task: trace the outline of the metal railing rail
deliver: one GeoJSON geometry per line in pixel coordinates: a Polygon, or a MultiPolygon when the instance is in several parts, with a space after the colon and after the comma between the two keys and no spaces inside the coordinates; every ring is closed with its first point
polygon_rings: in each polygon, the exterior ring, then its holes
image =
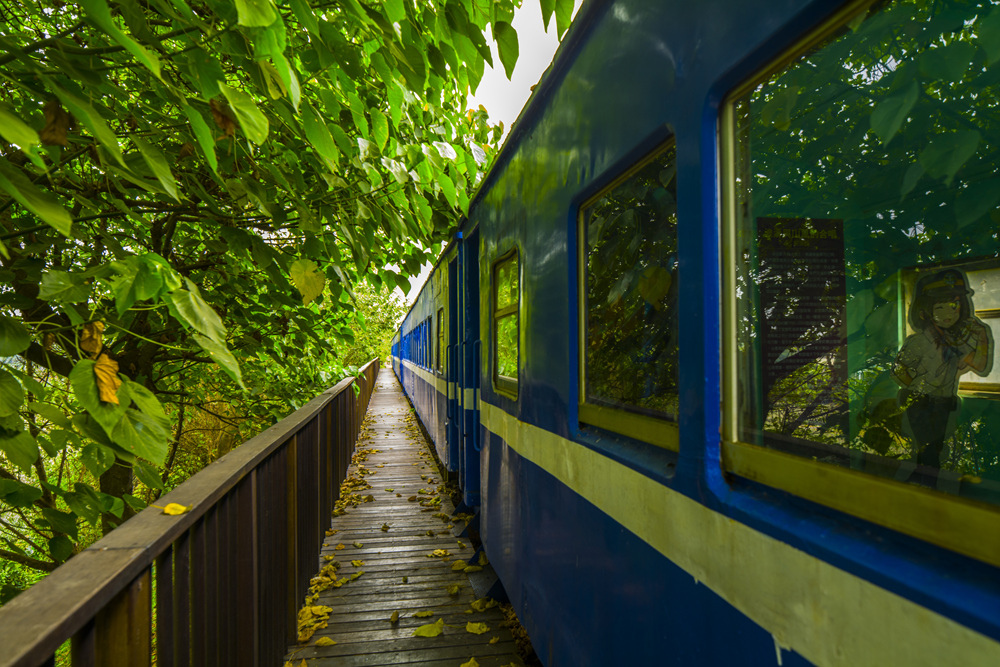
{"type": "Polygon", "coordinates": [[[264,432],[242,444],[159,499],[160,506],[175,502],[192,508],[185,514],[170,517],[157,508],[147,508],[0,609],[0,667],[53,665],[58,647],[71,638],[71,664],[107,667],[148,665],[155,659],[157,665],[253,666],[278,665],[296,636],[296,615],[315,572],[325,530],[353,453],[380,366],[376,358],[360,371],[358,396],[351,388],[356,379],[349,377],[264,432]]]}

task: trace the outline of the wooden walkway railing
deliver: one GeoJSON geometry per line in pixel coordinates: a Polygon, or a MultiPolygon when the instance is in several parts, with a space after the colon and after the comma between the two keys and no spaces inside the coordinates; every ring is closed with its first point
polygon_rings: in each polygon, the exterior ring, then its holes
{"type": "Polygon", "coordinates": [[[359,395],[352,390],[353,378],[344,380],[268,430],[246,442],[160,498],[159,504],[178,503],[192,508],[185,514],[169,517],[156,508],[147,508],[0,609],[0,667],[54,665],[56,651],[70,639],[72,665],[111,667],[156,664],[160,666],[221,666],[258,667],[278,665],[296,635],[295,617],[315,570],[324,534],[377,378],[379,364],[376,358],[361,371],[359,395]]]}

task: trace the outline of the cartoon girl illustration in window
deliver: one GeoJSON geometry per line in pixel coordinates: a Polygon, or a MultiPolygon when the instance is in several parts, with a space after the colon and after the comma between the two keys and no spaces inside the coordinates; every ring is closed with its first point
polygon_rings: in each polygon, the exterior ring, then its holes
{"type": "Polygon", "coordinates": [[[917,332],[907,337],[896,358],[893,374],[900,386],[899,403],[904,412],[903,430],[915,445],[916,463],[940,468],[942,448],[954,431],[959,403],[957,394],[960,376],[970,371],[982,376],[990,374],[993,362],[993,342],[990,328],[975,316],[971,298],[973,293],[963,272],[956,269],[946,269],[918,279],[908,314],[909,325],[917,332]]]}

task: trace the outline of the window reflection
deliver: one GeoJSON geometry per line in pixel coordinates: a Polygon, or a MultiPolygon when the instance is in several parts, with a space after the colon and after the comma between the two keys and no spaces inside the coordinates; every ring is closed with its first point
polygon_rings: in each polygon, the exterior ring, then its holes
{"type": "Polygon", "coordinates": [[[998,256],[1000,118],[994,112],[1000,77],[990,26],[1000,21],[1000,9],[961,2],[914,1],[875,5],[830,40],[745,93],[734,104],[736,147],[737,291],[739,432],[745,441],[1000,503],[1000,388],[992,360],[994,335],[1000,331],[998,256]]]}
{"type": "Polygon", "coordinates": [[[584,402],[662,417],[677,415],[677,238],[675,148],[671,145],[581,212],[585,292],[583,356],[584,366],[584,402]]]}

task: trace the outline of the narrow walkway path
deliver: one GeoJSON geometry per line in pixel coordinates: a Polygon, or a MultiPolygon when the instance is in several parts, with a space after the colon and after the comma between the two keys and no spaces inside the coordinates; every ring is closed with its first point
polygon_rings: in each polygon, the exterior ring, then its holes
{"type": "Polygon", "coordinates": [[[420,667],[496,667],[521,664],[511,632],[501,625],[503,617],[493,601],[476,599],[464,567],[476,567],[474,550],[467,539],[452,535],[454,509],[446,497],[436,495],[441,480],[426,441],[391,369],[381,370],[351,468],[322,550],[318,576],[312,580],[312,594],[299,614],[299,645],[290,648],[285,662],[295,667],[339,667],[389,665],[416,665],[420,667]],[[414,636],[420,630],[436,636],[414,636]]]}

